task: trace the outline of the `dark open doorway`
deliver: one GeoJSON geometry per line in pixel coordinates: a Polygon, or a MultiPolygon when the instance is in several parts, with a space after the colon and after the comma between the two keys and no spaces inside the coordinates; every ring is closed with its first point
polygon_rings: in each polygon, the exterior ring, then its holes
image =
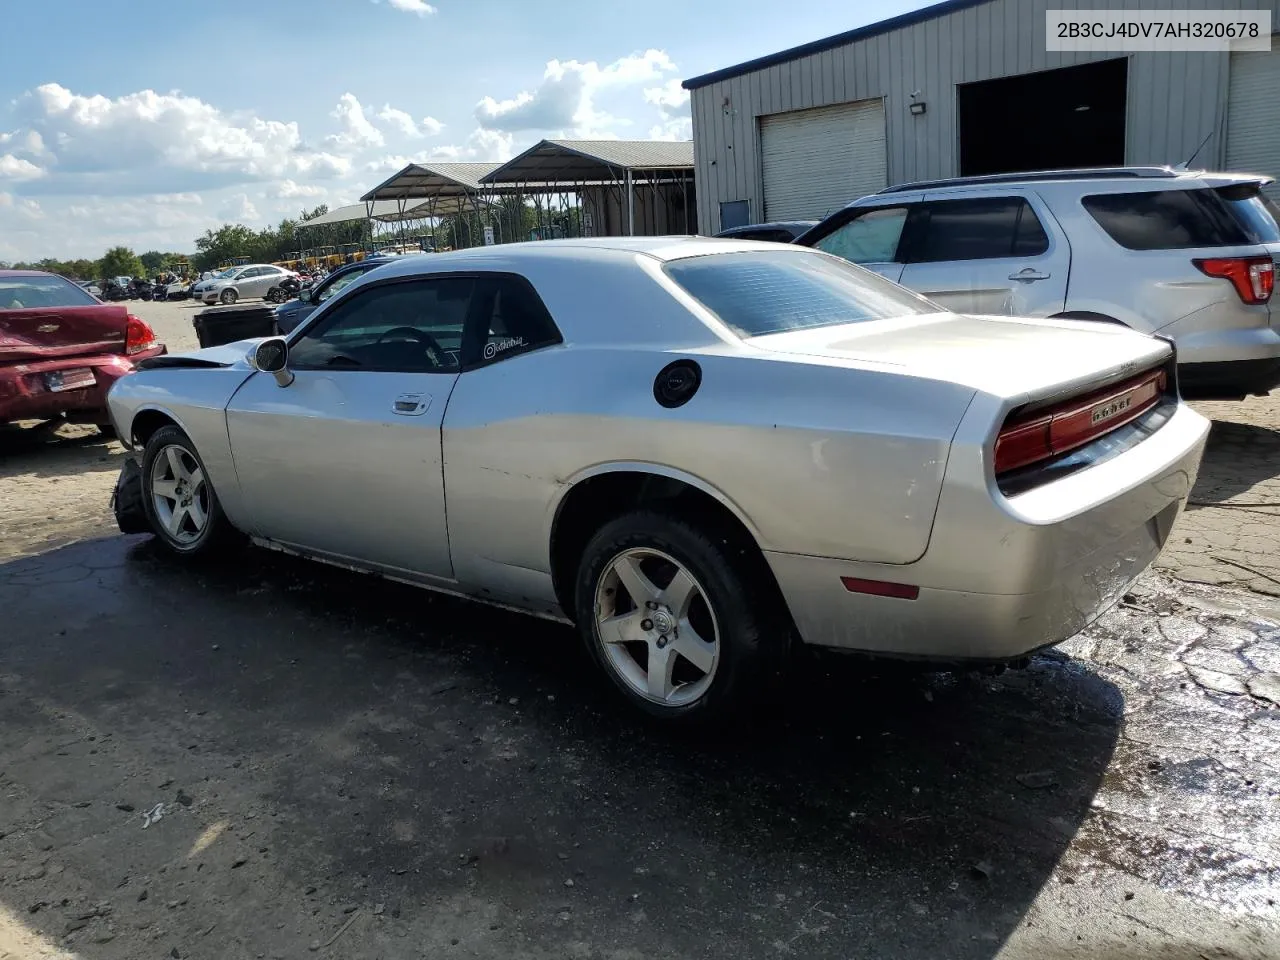
{"type": "Polygon", "coordinates": [[[1060,168],[1120,165],[1124,164],[1127,87],[1127,58],[1122,58],[958,86],[960,137],[960,174],[964,176],[1060,168]]]}

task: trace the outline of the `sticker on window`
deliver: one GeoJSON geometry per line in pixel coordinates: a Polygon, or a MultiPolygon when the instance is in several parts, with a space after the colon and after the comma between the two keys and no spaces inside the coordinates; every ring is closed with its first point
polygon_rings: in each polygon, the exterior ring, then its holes
{"type": "Polygon", "coordinates": [[[523,337],[510,337],[487,343],[484,348],[483,355],[486,360],[494,359],[499,354],[514,349],[525,346],[526,342],[523,337]]]}

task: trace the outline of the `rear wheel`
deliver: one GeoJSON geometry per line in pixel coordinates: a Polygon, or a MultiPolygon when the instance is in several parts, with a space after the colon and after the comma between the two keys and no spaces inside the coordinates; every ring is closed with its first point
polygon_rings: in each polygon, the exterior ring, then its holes
{"type": "Polygon", "coordinates": [[[219,299],[220,299],[221,303],[228,305],[236,303],[238,296],[237,292],[233,289],[226,289],[221,292],[219,299]]]}
{"type": "Polygon", "coordinates": [[[218,552],[237,540],[237,533],[226,518],[194,444],[178,426],[166,426],[156,431],[147,442],[141,463],[144,488],[144,511],[159,542],[172,553],[186,557],[205,556],[218,552]]]}
{"type": "Polygon", "coordinates": [[[761,696],[781,670],[791,631],[772,584],[761,583],[761,573],[750,552],[731,538],[709,532],[678,516],[644,509],[615,519],[600,529],[584,549],[576,587],[576,611],[579,628],[593,658],[627,700],[658,720],[683,724],[720,721],[761,696]]]}

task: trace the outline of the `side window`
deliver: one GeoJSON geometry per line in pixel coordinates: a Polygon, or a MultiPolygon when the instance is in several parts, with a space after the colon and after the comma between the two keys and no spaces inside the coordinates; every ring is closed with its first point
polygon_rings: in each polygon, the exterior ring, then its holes
{"type": "Polygon", "coordinates": [[[464,325],[471,303],[475,281],[469,277],[440,276],[378,285],[358,293],[329,311],[290,347],[290,364],[297,369],[357,369],[373,371],[445,373],[459,370],[464,325]]]}
{"type": "Polygon", "coordinates": [[[897,256],[899,244],[909,209],[904,206],[869,209],[855,212],[854,217],[813,244],[819,249],[854,263],[884,263],[893,262],[897,256]]]}
{"type": "Polygon", "coordinates": [[[1001,197],[926,202],[920,205],[920,220],[913,227],[915,238],[907,260],[913,263],[945,262],[1034,256],[1046,252],[1049,245],[1047,234],[1029,204],[1020,197],[1001,197]]]}
{"type": "Polygon", "coordinates": [[[1197,189],[1105,194],[1084,197],[1082,203],[1091,216],[1117,244],[1132,250],[1152,250],[1241,245],[1250,243],[1250,237],[1233,216],[1228,206],[1212,189],[1197,189]]]}
{"type": "Polygon", "coordinates": [[[478,298],[481,306],[477,313],[481,327],[475,340],[475,353],[471,362],[484,364],[553,344],[562,342],[562,337],[544,304],[527,280],[511,275],[495,275],[479,281],[481,289],[478,298]]]}
{"type": "Polygon", "coordinates": [[[317,294],[316,303],[323,303],[362,276],[368,271],[358,270],[353,270],[332,281],[317,294]]]}

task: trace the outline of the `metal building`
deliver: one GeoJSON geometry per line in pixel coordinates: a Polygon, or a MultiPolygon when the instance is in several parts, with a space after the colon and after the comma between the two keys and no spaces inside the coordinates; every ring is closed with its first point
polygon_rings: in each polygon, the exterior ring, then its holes
{"type": "MultiPolygon", "coordinates": [[[[1195,165],[1280,175],[1280,36],[1270,52],[1232,53],[1183,52],[1115,53],[1046,51],[1045,27],[1047,9],[1085,9],[1104,5],[1076,0],[948,0],[908,14],[688,80],[683,85],[691,91],[698,221],[705,233],[754,222],[819,218],[858,197],[896,183],[933,178],[1058,167],[1182,163],[1195,156],[1195,165]]],[[[1110,0],[1106,9],[1271,9],[1273,29],[1280,28],[1280,0],[1110,0]]]]}

